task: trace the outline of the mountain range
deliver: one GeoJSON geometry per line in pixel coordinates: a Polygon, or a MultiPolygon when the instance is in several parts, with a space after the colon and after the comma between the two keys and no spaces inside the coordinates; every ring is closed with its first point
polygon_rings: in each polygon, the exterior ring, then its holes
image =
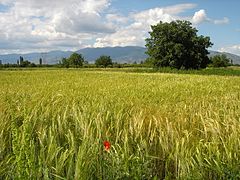
{"type": "MultiPolygon", "coordinates": [[[[146,48],[137,46],[128,46],[124,47],[115,47],[93,48],[87,48],[81,49],[77,51],[76,52],[83,55],[85,59],[86,60],[90,63],[94,63],[94,62],[99,56],[103,55],[107,55],[111,57],[114,62],[123,63],[130,63],[144,61],[148,56],[144,53],[146,52],[146,48]]],[[[62,58],[67,58],[74,52],[72,51],[49,51],[51,52],[42,53],[38,53],[18,54],[12,54],[0,55],[0,59],[4,64],[8,63],[12,64],[16,63],[21,55],[24,59],[35,63],[38,64],[40,58],[42,58],[44,64],[55,64],[59,62],[62,58]]],[[[234,54],[222,52],[212,51],[208,51],[210,52],[209,56],[211,57],[217,55],[225,54],[228,58],[232,59],[234,64],[240,64],[240,56],[238,56],[234,54]]]]}

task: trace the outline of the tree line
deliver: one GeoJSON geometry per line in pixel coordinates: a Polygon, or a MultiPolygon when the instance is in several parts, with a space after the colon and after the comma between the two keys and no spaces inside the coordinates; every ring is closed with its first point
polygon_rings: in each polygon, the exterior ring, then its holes
{"type": "Polygon", "coordinates": [[[3,64],[2,60],[0,60],[0,67],[6,67],[4,68],[15,67],[41,67],[42,65],[42,58],[39,59],[39,64],[36,64],[27,60],[23,60],[25,59],[21,56],[20,55],[19,60],[17,60],[15,64],[6,63],[8,64],[3,64]]]}
{"type": "MultiPolygon", "coordinates": [[[[12,67],[49,67],[53,66],[53,67],[78,68],[83,67],[83,65],[88,65],[88,61],[85,60],[82,54],[74,53],[68,58],[62,58],[62,60],[57,64],[50,65],[46,64],[43,64],[43,61],[41,57],[39,60],[39,64],[36,64],[27,60],[23,60],[25,59],[21,56],[20,56],[19,60],[17,60],[16,64],[3,64],[1,59],[0,61],[0,67],[7,67],[5,68],[12,67]]],[[[117,63],[112,61],[111,57],[106,55],[101,55],[95,62],[95,67],[105,67],[103,68],[112,67],[119,67],[120,64],[117,63]]]]}
{"type": "MultiPolygon", "coordinates": [[[[83,56],[81,54],[78,56],[74,55],[74,57],[81,57],[79,60],[77,59],[73,61],[72,58],[64,58],[58,63],[60,64],[53,64],[51,65],[47,64],[43,64],[43,62],[41,58],[39,60],[39,64],[36,64],[24,59],[20,56],[21,61],[19,60],[18,59],[16,64],[3,64],[1,59],[0,62],[0,68],[12,68],[10,67],[16,68],[21,67],[19,68],[31,67],[29,68],[40,67],[52,67],[73,68],[78,68],[82,67],[89,68],[96,68],[94,67],[101,68],[105,68],[110,67],[114,68],[135,67],[152,67],[153,65],[149,63],[149,59],[145,60],[147,61],[142,61],[138,63],[135,61],[132,63],[122,63],[122,64],[115,62],[113,62],[110,56],[103,55],[96,59],[94,64],[89,64],[88,61],[84,60],[83,56]]],[[[228,58],[227,57],[227,56],[223,54],[224,55],[217,55],[210,58],[208,66],[211,67],[223,67],[232,66],[233,64],[232,60],[228,58]]]]}
{"type": "MultiPolygon", "coordinates": [[[[74,53],[68,58],[64,58],[59,62],[60,66],[68,68],[71,67],[77,68],[81,67],[85,64],[88,64],[88,61],[85,61],[84,57],[80,54],[76,53],[74,53]]],[[[96,58],[95,63],[96,67],[103,67],[105,68],[113,65],[113,62],[110,56],[103,55],[101,56],[97,59],[96,58]]]]}

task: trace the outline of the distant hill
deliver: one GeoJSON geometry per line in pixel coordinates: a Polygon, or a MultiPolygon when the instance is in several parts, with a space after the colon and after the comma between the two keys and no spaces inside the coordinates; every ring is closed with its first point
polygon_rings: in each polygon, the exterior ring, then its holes
{"type": "Polygon", "coordinates": [[[240,66],[240,56],[233,54],[225,52],[222,52],[212,51],[211,50],[209,51],[210,53],[209,57],[213,57],[213,56],[225,54],[228,58],[233,60],[233,64],[239,64],[240,66]]]}
{"type": "Polygon", "coordinates": [[[44,64],[54,64],[58,63],[60,59],[69,57],[73,52],[69,51],[49,51],[51,52],[43,53],[37,53],[19,54],[14,54],[0,55],[0,60],[2,60],[4,64],[5,63],[9,63],[13,64],[14,62],[16,65],[17,59],[18,61],[20,56],[22,56],[24,59],[38,64],[39,63],[39,59],[42,58],[44,64]]]}
{"type": "Polygon", "coordinates": [[[107,55],[112,57],[113,61],[124,63],[128,63],[135,62],[133,61],[139,62],[146,59],[147,57],[146,53],[145,55],[146,48],[135,46],[128,46],[124,47],[114,47],[96,48],[88,48],[82,49],[76,52],[83,54],[83,55],[88,61],[93,62],[100,56],[103,55],[107,55]]]}
{"type": "MultiPolygon", "coordinates": [[[[85,48],[77,51],[75,52],[80,53],[84,56],[85,60],[90,61],[88,62],[93,63],[98,57],[102,55],[106,55],[111,56],[114,62],[125,63],[129,63],[138,62],[145,60],[147,57],[146,53],[145,55],[146,48],[137,46],[128,46],[124,47],[115,47],[93,48],[85,48]]],[[[4,63],[16,63],[20,56],[23,56],[24,59],[36,63],[38,63],[40,58],[42,58],[44,63],[47,64],[55,64],[59,62],[62,58],[67,58],[74,52],[70,51],[49,51],[51,52],[44,53],[40,53],[18,54],[14,54],[0,55],[0,59],[4,63]]],[[[214,51],[210,51],[210,57],[216,55],[222,54],[226,54],[228,58],[232,59],[235,65],[236,64],[240,64],[240,56],[235,55],[230,53],[225,53],[214,51]]]]}

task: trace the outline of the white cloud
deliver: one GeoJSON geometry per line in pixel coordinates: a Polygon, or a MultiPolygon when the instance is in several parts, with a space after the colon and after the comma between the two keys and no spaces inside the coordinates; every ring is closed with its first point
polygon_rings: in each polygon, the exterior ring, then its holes
{"type": "Polygon", "coordinates": [[[141,22],[145,24],[152,25],[158,23],[160,21],[166,22],[170,22],[176,19],[174,17],[173,15],[168,13],[162,8],[157,8],[148,10],[138,13],[134,14],[133,17],[136,22],[141,22]]]}
{"type": "Polygon", "coordinates": [[[109,22],[120,24],[126,24],[129,20],[129,18],[125,16],[117,14],[108,14],[107,13],[106,18],[109,22]]]}
{"type": "Polygon", "coordinates": [[[218,25],[224,24],[228,24],[229,23],[229,19],[226,17],[225,17],[221,20],[216,20],[212,21],[215,23],[213,24],[220,24],[218,25]]]}
{"type": "Polygon", "coordinates": [[[196,12],[195,13],[192,19],[192,22],[195,24],[201,24],[199,23],[210,21],[210,19],[208,18],[206,13],[205,10],[201,9],[203,10],[200,10],[196,12]]]}
{"type": "Polygon", "coordinates": [[[176,15],[180,13],[185,12],[186,10],[195,8],[197,5],[198,4],[189,3],[185,3],[187,4],[179,4],[166,7],[162,8],[164,13],[173,14],[171,15],[176,15]]]}
{"type": "Polygon", "coordinates": [[[203,10],[200,10],[196,12],[195,13],[192,19],[193,24],[198,24],[206,22],[208,22],[218,25],[227,24],[229,23],[229,19],[226,17],[225,17],[222,19],[215,20],[208,17],[206,11],[202,9],[203,10]]]}
{"type": "Polygon", "coordinates": [[[45,51],[57,49],[66,50],[79,49],[88,46],[115,46],[140,45],[144,46],[146,38],[150,29],[150,25],[154,25],[161,21],[166,22],[170,22],[174,20],[181,19],[189,20],[197,24],[207,21],[217,24],[227,23],[228,19],[218,20],[212,20],[208,18],[205,10],[201,10],[195,13],[193,17],[183,17],[179,14],[187,10],[195,8],[197,4],[180,4],[164,7],[159,7],[138,12],[132,12],[127,15],[123,15],[119,13],[109,13],[110,4],[111,0],[60,0],[56,1],[42,0],[0,0],[0,3],[8,6],[7,12],[0,12],[0,53],[5,52],[14,52],[19,51],[23,52],[30,51],[45,51]]]}
{"type": "Polygon", "coordinates": [[[105,22],[101,19],[101,17],[94,13],[81,13],[83,12],[73,13],[69,12],[68,14],[56,14],[54,17],[52,22],[55,26],[56,31],[65,33],[69,34],[88,33],[112,33],[115,31],[113,27],[109,24],[105,22]]]}
{"type": "Polygon", "coordinates": [[[73,46],[79,49],[86,46],[87,43],[96,37],[99,32],[101,34],[114,33],[114,28],[101,14],[104,10],[108,8],[110,4],[110,0],[60,0],[56,1],[42,0],[1,0],[0,4],[11,5],[7,12],[0,12],[0,42],[5,42],[0,49],[0,53],[9,49],[9,52],[21,50],[23,51],[43,49],[49,50],[50,49],[62,49],[67,50],[73,46]]]}
{"type": "Polygon", "coordinates": [[[185,10],[193,8],[197,5],[194,4],[181,4],[177,5],[160,8],[156,8],[145,10],[140,12],[132,13],[125,17],[126,18],[121,17],[123,20],[128,19],[129,22],[131,22],[130,24],[122,26],[119,27],[115,33],[106,35],[102,37],[97,38],[94,47],[115,46],[137,45],[144,46],[145,44],[145,39],[148,35],[149,30],[150,32],[150,26],[158,23],[161,21],[166,22],[170,22],[177,19],[181,19],[176,15],[178,14],[185,11],[185,10]]]}
{"type": "Polygon", "coordinates": [[[12,0],[0,0],[0,4],[4,5],[8,5],[12,3],[14,1],[12,0]]]}
{"type": "Polygon", "coordinates": [[[222,52],[227,52],[232,53],[238,55],[240,55],[240,44],[237,44],[233,45],[220,48],[219,51],[222,52]]]}
{"type": "Polygon", "coordinates": [[[128,27],[119,29],[116,33],[104,36],[105,37],[97,38],[96,40],[96,44],[95,42],[94,47],[98,47],[113,46],[132,46],[137,45],[144,46],[145,33],[146,32],[141,30],[143,29],[138,27],[143,25],[139,24],[133,24],[129,26],[128,27]]]}

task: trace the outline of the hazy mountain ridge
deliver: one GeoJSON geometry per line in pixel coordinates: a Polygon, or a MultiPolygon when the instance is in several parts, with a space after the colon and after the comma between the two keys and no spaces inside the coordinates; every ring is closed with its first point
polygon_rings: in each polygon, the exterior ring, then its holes
{"type": "Polygon", "coordinates": [[[55,64],[59,62],[59,60],[60,60],[65,57],[66,58],[70,56],[73,52],[71,51],[49,51],[51,52],[41,53],[36,53],[18,54],[12,54],[0,55],[0,60],[2,60],[4,64],[5,63],[9,63],[13,64],[14,62],[16,65],[17,60],[19,60],[19,58],[21,55],[24,59],[38,64],[39,63],[39,59],[41,58],[43,59],[43,63],[48,64],[55,64]]]}
{"type": "MultiPolygon", "coordinates": [[[[76,51],[77,53],[81,53],[84,56],[85,60],[90,61],[88,62],[93,63],[98,57],[102,55],[106,55],[111,56],[114,62],[124,63],[128,63],[139,62],[145,60],[147,57],[146,53],[145,55],[146,48],[137,46],[128,46],[124,47],[115,47],[93,48],[87,48],[76,51]]],[[[18,54],[14,54],[0,55],[0,59],[4,63],[16,63],[20,56],[21,56],[25,59],[38,64],[40,58],[44,59],[43,60],[43,63],[54,64],[58,63],[62,58],[67,58],[74,52],[72,51],[49,51],[51,52],[43,53],[38,53],[18,54]]],[[[234,55],[236,54],[218,52],[216,51],[209,51],[210,53],[209,57],[216,55],[222,54],[226,54],[228,58],[232,59],[234,64],[240,64],[240,56],[234,55]]]]}
{"type": "Polygon", "coordinates": [[[146,59],[147,57],[147,55],[145,53],[146,49],[142,47],[134,46],[128,46],[124,47],[114,47],[96,48],[88,48],[82,49],[76,52],[83,54],[83,55],[88,61],[93,62],[100,56],[103,55],[107,55],[112,57],[113,61],[130,63],[135,61],[139,62],[146,59]]]}
{"type": "Polygon", "coordinates": [[[229,59],[232,59],[234,64],[239,64],[240,66],[240,56],[230,53],[225,52],[211,51],[210,49],[209,53],[210,51],[209,57],[213,57],[213,56],[225,54],[229,59]]]}

